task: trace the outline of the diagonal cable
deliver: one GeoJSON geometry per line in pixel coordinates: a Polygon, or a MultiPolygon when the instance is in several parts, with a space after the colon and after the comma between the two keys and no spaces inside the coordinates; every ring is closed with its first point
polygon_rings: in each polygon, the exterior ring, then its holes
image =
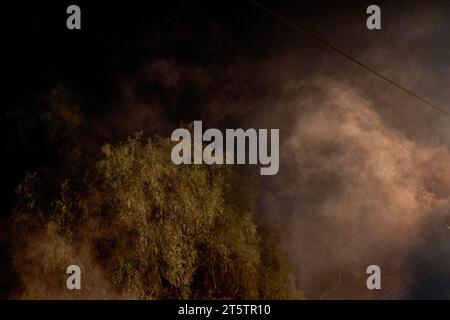
{"type": "Polygon", "coordinates": [[[422,102],[447,116],[450,116],[450,113],[445,109],[437,105],[418,94],[400,84],[377,71],[372,68],[366,64],[348,54],[340,49],[334,45],[323,39],[314,33],[307,29],[303,27],[293,23],[285,18],[274,11],[266,7],[260,3],[254,0],[248,0],[253,4],[257,6],[263,10],[267,13],[290,26],[295,29],[304,33],[310,37],[314,39],[327,48],[336,52],[360,67],[389,83],[397,88],[422,102]]]}

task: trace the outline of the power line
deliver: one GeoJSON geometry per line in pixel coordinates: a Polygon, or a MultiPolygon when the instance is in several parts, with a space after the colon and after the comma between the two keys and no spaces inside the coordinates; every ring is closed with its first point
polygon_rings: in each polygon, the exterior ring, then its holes
{"type": "Polygon", "coordinates": [[[366,64],[348,54],[332,44],[323,39],[319,36],[307,29],[303,27],[293,23],[277,13],[258,2],[253,0],[249,0],[249,1],[263,10],[267,13],[285,23],[291,27],[295,29],[304,33],[317,41],[327,48],[332,50],[349,60],[355,64],[385,81],[396,87],[406,93],[419,100],[429,106],[435,109],[448,116],[450,116],[450,113],[445,109],[435,104],[418,94],[414,93],[414,92],[375,70],[366,64]]]}

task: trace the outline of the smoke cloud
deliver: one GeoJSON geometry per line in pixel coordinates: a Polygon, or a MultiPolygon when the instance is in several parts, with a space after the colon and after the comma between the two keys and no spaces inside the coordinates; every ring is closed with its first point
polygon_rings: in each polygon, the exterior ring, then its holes
{"type": "Polygon", "coordinates": [[[450,201],[450,153],[447,147],[440,145],[427,145],[409,139],[402,133],[385,125],[373,107],[373,103],[360,95],[352,88],[334,81],[318,80],[316,84],[318,89],[317,95],[308,101],[300,100],[304,105],[296,116],[296,123],[291,134],[282,146],[284,162],[283,172],[265,204],[272,211],[286,215],[287,243],[298,271],[298,283],[312,298],[396,298],[415,297],[411,287],[417,280],[411,273],[412,265],[410,254],[418,254],[417,250],[430,250],[425,254],[433,256],[433,250],[422,234],[430,231],[424,225],[425,220],[440,220],[442,225],[435,225],[434,230],[446,244],[438,243],[445,266],[435,266],[443,269],[441,281],[448,286],[448,241],[450,236],[443,217],[448,216],[450,201]],[[383,271],[383,290],[379,293],[369,292],[365,286],[366,268],[372,264],[379,265],[383,271]]]}

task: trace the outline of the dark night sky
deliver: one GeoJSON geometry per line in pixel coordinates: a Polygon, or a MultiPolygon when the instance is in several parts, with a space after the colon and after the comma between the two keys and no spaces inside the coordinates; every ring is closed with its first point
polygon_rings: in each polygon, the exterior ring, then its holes
{"type": "MultiPolygon", "coordinates": [[[[89,129],[97,126],[88,120],[108,113],[120,98],[120,83],[125,79],[133,78],[144,64],[161,59],[170,60],[192,68],[206,68],[250,62],[272,63],[293,55],[299,60],[298,72],[307,76],[319,72],[357,83],[360,79],[351,77],[352,73],[365,74],[350,62],[324,48],[318,43],[270,16],[248,1],[137,1],[133,2],[79,1],[82,11],[82,31],[70,31],[65,28],[66,17],[65,10],[71,2],[59,1],[55,3],[50,2],[7,4],[4,10],[8,32],[6,37],[8,94],[12,94],[13,101],[4,107],[8,113],[25,100],[59,85],[71,90],[88,123],[89,129]]],[[[382,8],[383,29],[374,33],[365,28],[365,9],[372,1],[322,1],[264,2],[295,23],[308,28],[349,53],[370,63],[395,79],[404,80],[395,70],[405,54],[420,55],[426,63],[426,67],[442,78],[446,71],[438,65],[449,53],[448,24],[432,28],[440,31],[421,45],[409,42],[400,26],[417,25],[416,13],[438,8],[443,13],[449,6],[446,1],[415,2],[411,1],[377,1],[382,8]],[[395,69],[388,68],[377,60],[377,51],[371,57],[370,50],[378,47],[387,48],[395,69]]],[[[167,114],[174,123],[189,122],[204,114],[200,106],[209,102],[201,93],[188,95],[167,114]]],[[[276,95],[280,89],[277,83],[270,83],[271,79],[261,79],[260,74],[249,71],[245,81],[251,82],[250,89],[258,97],[258,91],[268,90],[276,95]]],[[[443,83],[426,86],[425,91],[435,89],[431,100],[444,106],[448,96],[443,83]]],[[[158,84],[143,81],[144,99],[162,95],[158,84]]],[[[14,136],[15,127],[7,129],[14,136]]],[[[97,135],[95,130],[88,135],[97,135]]],[[[222,84],[219,80],[218,91],[222,84]]]]}
{"type": "MultiPolygon", "coordinates": [[[[193,64],[219,63],[242,57],[256,59],[266,56],[278,56],[287,48],[299,46],[325,54],[322,48],[303,35],[294,32],[282,23],[270,17],[248,1],[163,1],[139,1],[113,4],[105,1],[78,1],[82,9],[82,30],[75,32],[67,30],[65,26],[65,9],[70,2],[61,1],[55,4],[46,2],[28,4],[22,3],[6,10],[9,33],[12,43],[8,48],[13,54],[10,63],[14,68],[16,77],[12,79],[11,88],[20,91],[23,95],[24,90],[37,89],[63,82],[80,90],[95,90],[98,96],[110,97],[113,78],[132,71],[143,61],[162,56],[193,64]],[[226,32],[228,37],[219,37],[226,32]]],[[[381,32],[368,32],[365,27],[365,9],[370,1],[300,1],[289,4],[268,4],[294,22],[307,27],[344,47],[350,48],[356,53],[370,42],[393,42],[402,35],[389,28],[391,23],[409,11],[412,1],[397,2],[393,10],[387,11],[392,5],[379,2],[383,7],[383,25],[385,29],[381,32]],[[355,47],[354,38],[362,41],[355,47]]]]}

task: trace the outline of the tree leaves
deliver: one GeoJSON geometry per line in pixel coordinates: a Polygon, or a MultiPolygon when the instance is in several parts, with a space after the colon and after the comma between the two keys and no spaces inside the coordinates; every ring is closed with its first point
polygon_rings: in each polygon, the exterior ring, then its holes
{"type": "MultiPolygon", "coordinates": [[[[23,205],[16,208],[15,221],[22,223],[21,230],[32,230],[26,227],[35,219],[36,210],[44,212],[43,219],[33,223],[33,232],[26,236],[22,233],[17,239],[14,258],[21,279],[29,279],[29,270],[23,266],[31,261],[33,270],[43,270],[43,278],[32,281],[32,287],[24,283],[24,296],[58,297],[68,295],[54,278],[64,266],[60,264],[72,259],[85,267],[84,280],[114,290],[114,297],[144,299],[179,298],[279,298],[294,292],[288,269],[278,267],[284,263],[276,252],[271,253],[271,264],[266,264],[261,258],[265,250],[277,251],[275,246],[262,246],[254,211],[256,187],[248,177],[241,176],[226,166],[191,165],[187,166],[173,164],[170,159],[172,143],[169,139],[156,138],[149,140],[139,133],[115,145],[104,144],[97,160],[85,166],[71,165],[81,171],[64,178],[55,192],[39,183],[39,176],[52,174],[44,171],[27,177],[19,187],[23,205]],[[54,248],[51,255],[44,254],[39,261],[27,248],[38,246],[43,253],[46,247],[54,248]],[[39,282],[48,282],[52,277],[53,288],[45,284],[46,292],[39,293],[39,282]],[[61,251],[49,243],[52,234],[65,250],[61,251]],[[51,198],[50,205],[35,206],[39,198],[51,198]],[[45,239],[46,242],[30,244],[37,239],[45,239]],[[89,274],[91,268],[98,271],[94,274],[89,274]]],[[[87,295],[97,297],[98,288],[84,286],[87,295]]]]}

